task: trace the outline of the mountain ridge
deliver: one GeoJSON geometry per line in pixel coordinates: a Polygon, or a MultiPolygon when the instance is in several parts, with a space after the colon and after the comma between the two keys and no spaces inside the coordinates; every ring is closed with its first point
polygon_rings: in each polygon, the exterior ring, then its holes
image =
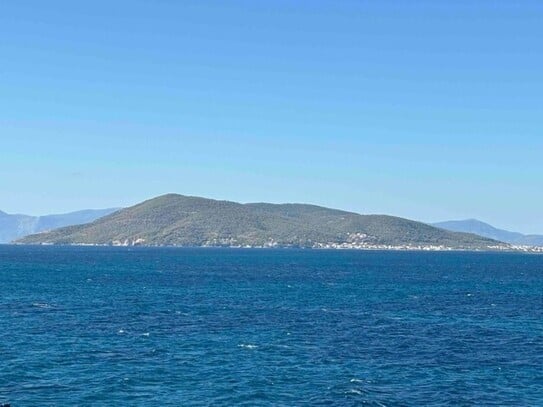
{"type": "Polygon", "coordinates": [[[36,216],[21,214],[9,214],[0,210],[0,243],[7,243],[31,234],[42,232],[66,226],[91,222],[101,217],[110,214],[120,208],[107,208],[105,209],[87,209],[61,214],[55,214],[36,216]]]}
{"type": "Polygon", "coordinates": [[[515,245],[538,246],[543,246],[543,235],[529,234],[524,234],[497,228],[485,222],[475,219],[467,219],[463,220],[455,220],[433,223],[430,225],[450,231],[468,233],[473,233],[485,237],[501,241],[515,245]]]}
{"type": "Polygon", "coordinates": [[[426,246],[461,249],[487,249],[492,246],[500,246],[500,242],[475,235],[445,231],[423,223],[387,215],[361,215],[356,213],[309,204],[242,203],[175,194],[167,194],[138,203],[131,207],[120,210],[85,225],[66,227],[49,232],[28,236],[17,242],[25,244],[87,244],[122,245],[126,244],[186,246],[287,247],[342,247],[363,248],[426,246]]]}

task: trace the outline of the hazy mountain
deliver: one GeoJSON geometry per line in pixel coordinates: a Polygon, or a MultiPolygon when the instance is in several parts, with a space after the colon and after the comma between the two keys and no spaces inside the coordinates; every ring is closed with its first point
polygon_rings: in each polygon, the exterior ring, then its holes
{"type": "Polygon", "coordinates": [[[5,243],[37,231],[35,227],[37,218],[32,216],[22,215],[11,215],[0,211],[0,243],[5,243]]]}
{"type": "Polygon", "coordinates": [[[525,235],[517,232],[513,232],[499,229],[481,221],[474,219],[469,219],[467,220],[459,220],[434,223],[433,226],[439,227],[450,231],[470,233],[516,245],[520,245],[543,246],[543,235],[525,235]]]}
{"type": "Polygon", "coordinates": [[[0,211],[0,243],[7,243],[27,235],[40,232],[47,231],[61,227],[87,223],[91,222],[103,216],[110,214],[119,208],[112,208],[110,209],[85,210],[63,214],[59,214],[42,216],[34,216],[15,214],[10,214],[0,211]]]}
{"type": "Polygon", "coordinates": [[[171,194],[167,194],[116,212],[86,225],[67,227],[50,232],[33,235],[20,240],[20,243],[87,244],[131,244],[197,246],[262,246],[269,245],[311,247],[329,243],[339,244],[343,243],[399,245],[444,245],[449,247],[470,249],[483,248],[497,244],[495,241],[470,234],[454,233],[418,222],[386,215],[364,215],[306,204],[268,204],[264,203],[244,204],[171,194]]]}

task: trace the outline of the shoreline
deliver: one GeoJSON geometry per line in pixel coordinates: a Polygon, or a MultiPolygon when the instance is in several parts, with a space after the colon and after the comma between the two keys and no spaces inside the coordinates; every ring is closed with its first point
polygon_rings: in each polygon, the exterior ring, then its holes
{"type": "Polygon", "coordinates": [[[283,246],[279,245],[271,246],[241,246],[237,245],[229,246],[223,246],[201,245],[197,246],[183,245],[164,245],[124,244],[100,244],[78,243],[61,244],[51,243],[3,243],[2,246],[63,247],[100,247],[123,248],[159,248],[182,249],[205,249],[272,250],[304,250],[327,251],[379,251],[402,252],[434,252],[438,253],[449,252],[499,253],[541,254],[543,254],[543,247],[506,247],[472,248],[457,248],[442,246],[414,246],[402,245],[398,246],[386,245],[382,245],[359,247],[345,247],[340,244],[336,245],[312,247],[304,246],[283,246]]]}

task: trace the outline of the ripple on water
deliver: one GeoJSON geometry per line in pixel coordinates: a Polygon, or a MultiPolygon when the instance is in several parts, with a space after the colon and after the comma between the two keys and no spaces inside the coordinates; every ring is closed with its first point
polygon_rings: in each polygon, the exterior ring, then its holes
{"type": "Polygon", "coordinates": [[[543,257],[501,254],[342,252],[283,250],[260,251],[228,250],[87,248],[27,248],[0,246],[0,328],[0,402],[20,406],[55,405],[377,405],[541,405],[543,390],[541,383],[543,315],[543,257]]]}

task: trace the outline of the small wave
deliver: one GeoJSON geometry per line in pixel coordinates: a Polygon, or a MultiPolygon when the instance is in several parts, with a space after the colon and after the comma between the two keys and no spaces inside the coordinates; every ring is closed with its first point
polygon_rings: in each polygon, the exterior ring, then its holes
{"type": "Polygon", "coordinates": [[[48,309],[53,307],[50,304],[46,303],[33,303],[32,306],[39,308],[48,309]]]}
{"type": "Polygon", "coordinates": [[[345,393],[348,394],[352,394],[361,395],[365,394],[360,390],[356,389],[350,389],[345,393]]]}
{"type": "Polygon", "coordinates": [[[238,347],[249,349],[255,349],[259,347],[257,345],[249,344],[239,344],[238,347]]]}

